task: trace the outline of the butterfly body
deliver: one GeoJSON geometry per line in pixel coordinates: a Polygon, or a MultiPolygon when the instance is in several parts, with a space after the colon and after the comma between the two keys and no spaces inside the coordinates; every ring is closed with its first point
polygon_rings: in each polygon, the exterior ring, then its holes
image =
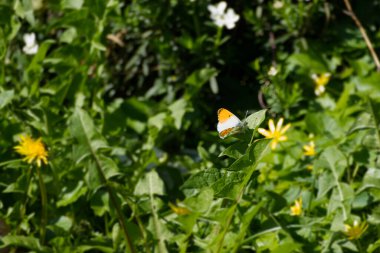
{"type": "Polygon", "coordinates": [[[218,120],[217,129],[219,133],[219,137],[223,139],[228,136],[234,133],[238,130],[240,129],[243,124],[238,117],[226,109],[222,108],[221,107],[218,111],[218,120]]]}

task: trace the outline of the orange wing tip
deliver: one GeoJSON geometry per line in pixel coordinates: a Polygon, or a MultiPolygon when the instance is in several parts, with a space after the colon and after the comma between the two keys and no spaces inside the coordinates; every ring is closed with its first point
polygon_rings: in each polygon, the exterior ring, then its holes
{"type": "Polygon", "coordinates": [[[225,122],[227,120],[232,116],[235,115],[229,111],[228,110],[224,108],[220,108],[218,111],[218,121],[221,123],[225,122]]]}

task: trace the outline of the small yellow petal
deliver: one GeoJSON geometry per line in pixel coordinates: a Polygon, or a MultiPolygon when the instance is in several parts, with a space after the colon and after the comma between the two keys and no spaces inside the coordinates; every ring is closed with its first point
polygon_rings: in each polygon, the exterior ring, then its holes
{"type": "Polygon", "coordinates": [[[282,134],[283,134],[290,128],[291,124],[290,123],[286,125],[280,132],[282,134]]]}
{"type": "Polygon", "coordinates": [[[259,128],[258,131],[259,133],[268,138],[271,138],[271,133],[265,129],[261,128],[259,128]]]}
{"type": "Polygon", "coordinates": [[[277,123],[276,129],[277,131],[281,131],[281,129],[284,119],[282,118],[281,117],[277,123]]]}
{"type": "Polygon", "coordinates": [[[268,123],[269,128],[270,132],[274,133],[276,131],[275,127],[274,122],[271,118],[268,123]]]}
{"type": "Polygon", "coordinates": [[[274,140],[272,140],[271,144],[271,148],[272,150],[276,149],[276,147],[278,143],[275,138],[274,140]]]}

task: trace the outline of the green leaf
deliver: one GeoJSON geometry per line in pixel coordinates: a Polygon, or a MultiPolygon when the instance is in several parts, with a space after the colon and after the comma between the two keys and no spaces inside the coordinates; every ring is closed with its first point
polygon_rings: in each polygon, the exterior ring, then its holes
{"type": "Polygon", "coordinates": [[[247,154],[246,154],[234,162],[231,166],[226,169],[229,171],[242,171],[246,169],[248,167],[252,165],[252,161],[249,159],[249,155],[247,154]]]}
{"type": "Polygon", "coordinates": [[[244,154],[247,148],[247,143],[242,142],[238,142],[233,144],[224,150],[219,154],[219,157],[226,156],[236,159],[237,159],[241,158],[244,154]]]}
{"type": "Polygon", "coordinates": [[[84,0],[62,0],[61,3],[62,8],[65,9],[81,9],[84,2],[84,0]]]}
{"type": "Polygon", "coordinates": [[[308,54],[304,53],[299,53],[297,54],[293,54],[288,60],[288,64],[301,66],[302,68],[306,68],[311,71],[315,73],[318,73],[327,72],[327,67],[320,57],[315,57],[315,55],[308,54]]]}
{"type": "Polygon", "coordinates": [[[159,176],[157,172],[155,170],[151,170],[151,171],[145,174],[138,182],[135,188],[134,193],[136,195],[142,195],[146,194],[151,195],[155,194],[160,195],[164,195],[164,184],[162,180],[159,176]]]}
{"type": "Polygon", "coordinates": [[[217,70],[213,68],[204,68],[193,72],[185,81],[186,84],[190,85],[189,89],[186,91],[188,91],[188,95],[191,97],[197,93],[198,93],[202,86],[213,77],[217,75],[217,70]]]}
{"type": "Polygon", "coordinates": [[[81,159],[90,154],[94,156],[99,149],[103,148],[107,148],[108,146],[104,139],[100,134],[95,127],[93,122],[89,115],[83,110],[79,108],[76,108],[70,120],[70,132],[73,137],[77,139],[79,146],[76,151],[77,151],[76,157],[82,158],[77,160],[77,163],[79,163],[81,159]]]}
{"type": "Polygon", "coordinates": [[[181,128],[182,120],[186,112],[187,105],[187,101],[183,98],[181,98],[169,106],[168,108],[171,112],[171,115],[174,120],[174,124],[177,129],[179,129],[181,128]]]}
{"type": "Polygon", "coordinates": [[[92,209],[97,216],[101,217],[103,216],[111,210],[110,207],[109,195],[105,190],[101,189],[97,191],[96,192],[91,198],[90,204],[92,209]]]}
{"type": "Polygon", "coordinates": [[[269,144],[271,141],[271,139],[261,139],[254,141],[254,142],[250,148],[249,153],[249,160],[255,163],[255,166],[257,166],[258,161],[260,161],[269,151],[269,144]]]}
{"type": "Polygon", "coordinates": [[[66,186],[62,189],[62,193],[63,193],[57,203],[57,207],[59,207],[66,206],[75,202],[82,196],[87,192],[87,188],[84,186],[84,182],[83,181],[79,181],[75,188],[69,190],[66,186]]]}
{"type": "Polygon", "coordinates": [[[251,223],[253,219],[258,213],[265,203],[264,200],[256,205],[253,205],[248,208],[248,210],[244,211],[243,215],[242,215],[240,224],[240,228],[234,243],[233,250],[230,252],[237,252],[238,249],[242,243],[251,223]]]}
{"type": "Polygon", "coordinates": [[[185,199],[184,203],[190,208],[195,211],[200,213],[204,213],[207,212],[211,205],[213,200],[214,192],[211,188],[203,188],[198,195],[185,199]]]}
{"type": "Polygon", "coordinates": [[[219,170],[214,168],[210,168],[210,169],[205,170],[192,175],[190,177],[182,186],[181,188],[184,189],[199,189],[205,187],[210,187],[221,178],[221,174],[219,170]]]}
{"type": "Polygon", "coordinates": [[[317,198],[319,199],[325,196],[334,186],[334,178],[331,172],[325,171],[319,176],[318,181],[318,191],[317,198]]]}
{"type": "Polygon", "coordinates": [[[368,168],[363,178],[362,185],[358,191],[359,192],[360,192],[368,188],[375,188],[380,189],[380,169],[372,168],[368,168]]]}
{"type": "Polygon", "coordinates": [[[265,119],[265,115],[267,110],[266,109],[262,109],[264,110],[261,110],[248,116],[244,122],[246,122],[248,128],[252,130],[257,128],[265,119]]]}
{"type": "Polygon", "coordinates": [[[6,235],[0,239],[3,243],[4,245],[1,247],[11,246],[20,247],[43,253],[49,253],[54,251],[48,248],[49,247],[41,246],[41,245],[38,239],[31,236],[22,236],[10,235],[6,235]]]}
{"type": "Polygon", "coordinates": [[[77,36],[77,30],[73,27],[69,27],[71,28],[66,29],[61,35],[59,39],[60,42],[62,43],[66,43],[71,44],[73,41],[77,36]]]}
{"type": "Polygon", "coordinates": [[[14,97],[15,93],[14,95],[14,90],[7,90],[0,93],[0,109],[4,108],[4,107],[10,103],[11,103],[15,96],[14,97]]]}

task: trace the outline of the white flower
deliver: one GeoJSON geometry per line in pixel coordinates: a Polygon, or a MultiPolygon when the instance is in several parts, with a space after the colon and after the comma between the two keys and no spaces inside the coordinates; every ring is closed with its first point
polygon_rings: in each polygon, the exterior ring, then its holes
{"type": "Polygon", "coordinates": [[[24,34],[23,38],[25,43],[25,45],[23,48],[23,52],[30,55],[38,53],[37,52],[39,47],[36,41],[36,37],[34,33],[29,33],[25,34],[24,34]]]}
{"type": "Polygon", "coordinates": [[[276,76],[278,72],[277,68],[273,66],[271,66],[268,72],[268,75],[271,76],[276,76]]]}
{"type": "Polygon", "coordinates": [[[284,3],[281,1],[278,1],[274,2],[273,6],[275,9],[279,9],[283,7],[284,3]]]}
{"type": "Polygon", "coordinates": [[[233,9],[229,8],[226,11],[227,5],[226,1],[222,1],[215,5],[209,5],[208,8],[211,14],[210,16],[214,23],[219,27],[227,26],[226,27],[227,29],[231,29],[235,27],[235,23],[239,20],[240,16],[235,13],[233,9]]]}
{"type": "Polygon", "coordinates": [[[226,2],[222,1],[223,2],[220,2],[216,5],[208,5],[208,10],[209,10],[211,14],[211,18],[218,27],[220,27],[224,26],[224,13],[227,6],[226,2]]]}
{"type": "Polygon", "coordinates": [[[232,29],[235,27],[235,23],[239,20],[240,16],[236,14],[233,9],[229,8],[224,16],[224,25],[225,25],[227,29],[232,29]]]}

